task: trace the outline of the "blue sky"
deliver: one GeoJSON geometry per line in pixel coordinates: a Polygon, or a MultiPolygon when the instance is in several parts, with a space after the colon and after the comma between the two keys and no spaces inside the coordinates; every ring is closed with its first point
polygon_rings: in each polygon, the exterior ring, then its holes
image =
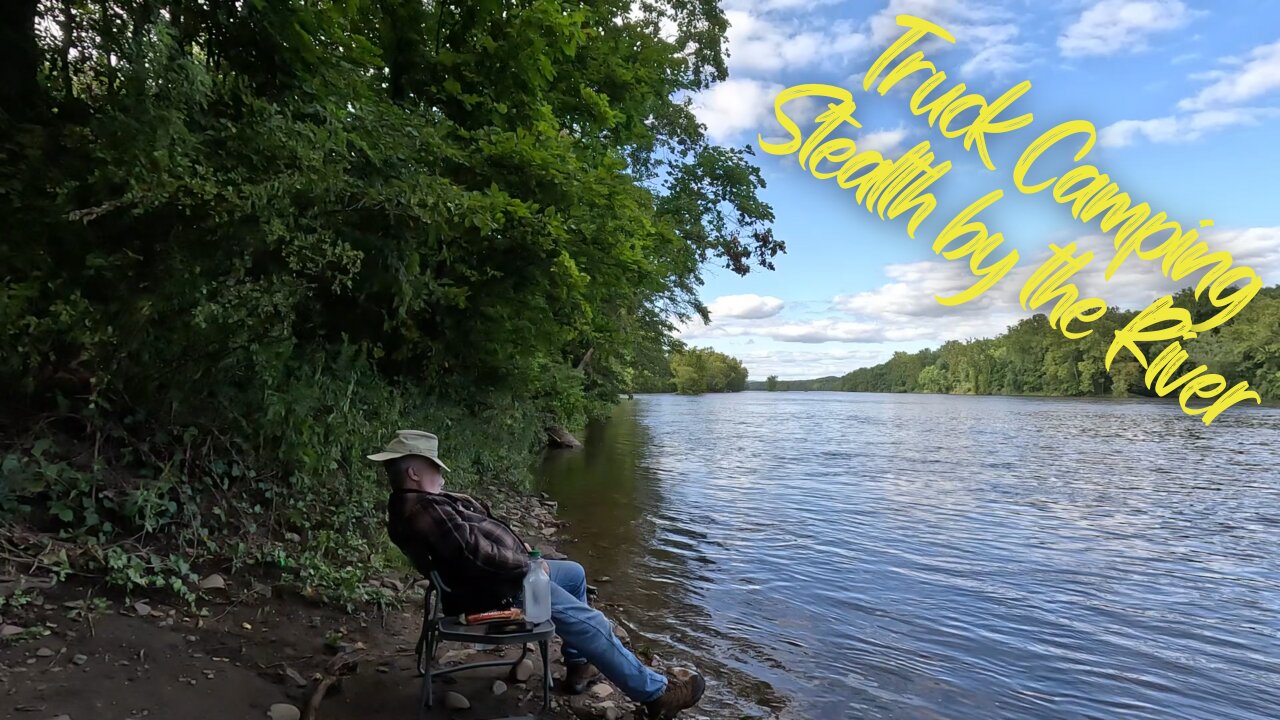
{"type": "MultiPolygon", "coordinates": [[[[841,373],[885,360],[896,350],[915,350],[955,339],[991,336],[1030,313],[1017,306],[1018,279],[1036,267],[1052,241],[1096,250],[1097,258],[1078,278],[1083,289],[1120,307],[1141,307],[1177,286],[1162,277],[1157,263],[1129,262],[1107,283],[1100,274],[1114,252],[1096,228],[1077,221],[1047,193],[1023,195],[1012,185],[1011,166],[1028,143],[1056,124],[1081,118],[1100,129],[1100,144],[1087,159],[1115,179],[1125,191],[1191,228],[1203,218],[1215,221],[1208,242],[1258,271],[1267,286],[1280,282],[1280,203],[1275,198],[1280,170],[1280,2],[1265,0],[783,0],[721,0],[729,18],[730,79],[693,98],[695,110],[714,141],[729,146],[753,145],[768,186],[762,195],[776,210],[775,232],[789,247],[773,272],[757,271],[744,278],[725,270],[709,269],[703,296],[712,311],[712,324],[684,327],[682,339],[741,357],[756,380],[772,374],[791,379],[841,373]],[[776,93],[802,83],[828,83],[853,90],[862,127],[848,136],[893,158],[925,139],[954,169],[931,188],[940,205],[911,240],[904,217],[885,222],[856,204],[851,192],[802,171],[794,157],[759,153],[757,138],[777,139],[785,135],[772,116],[776,93]],[[955,45],[925,45],[926,56],[948,74],[944,89],[959,81],[991,100],[1025,79],[1033,85],[1006,116],[1034,113],[1032,125],[990,141],[996,171],[908,111],[909,88],[880,95],[862,90],[860,78],[877,56],[904,32],[894,19],[904,12],[938,23],[956,36],[955,45]],[[981,217],[1022,254],[1018,269],[975,302],[948,309],[932,299],[935,293],[950,294],[974,282],[964,263],[945,261],[931,253],[932,239],[957,210],[998,187],[1006,196],[981,217]]],[[[815,126],[798,101],[786,107],[806,135],[815,126]]],[[[1044,167],[1063,172],[1073,165],[1065,152],[1044,167]]]]}

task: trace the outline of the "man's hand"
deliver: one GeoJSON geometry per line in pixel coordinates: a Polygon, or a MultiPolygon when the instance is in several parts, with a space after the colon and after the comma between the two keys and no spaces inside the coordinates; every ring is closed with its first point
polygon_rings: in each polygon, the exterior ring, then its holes
{"type": "MultiPolygon", "coordinates": [[[[549,564],[544,558],[541,563],[543,570],[549,575],[550,571],[549,564]]],[[[525,548],[527,552],[532,552],[533,548],[527,543],[523,543],[525,548]]]]}

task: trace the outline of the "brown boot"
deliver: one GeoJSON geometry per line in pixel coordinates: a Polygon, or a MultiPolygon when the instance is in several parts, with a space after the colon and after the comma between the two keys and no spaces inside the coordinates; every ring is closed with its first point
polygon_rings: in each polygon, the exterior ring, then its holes
{"type": "Polygon", "coordinates": [[[654,700],[644,703],[648,717],[655,720],[668,720],[675,717],[679,712],[695,705],[701,698],[705,690],[705,682],[700,674],[690,671],[684,671],[678,674],[668,671],[668,683],[663,694],[654,700]]]}
{"type": "Polygon", "coordinates": [[[561,685],[562,692],[575,695],[585,692],[597,678],[601,677],[599,672],[591,663],[568,665],[566,675],[561,685]]]}

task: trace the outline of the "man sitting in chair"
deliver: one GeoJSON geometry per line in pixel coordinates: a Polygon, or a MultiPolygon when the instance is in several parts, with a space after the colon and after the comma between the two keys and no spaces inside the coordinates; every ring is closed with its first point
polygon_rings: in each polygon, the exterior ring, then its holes
{"type": "MultiPolygon", "coordinates": [[[[422,431],[399,431],[384,451],[367,457],[384,464],[392,490],[388,503],[388,529],[391,539],[424,575],[434,568],[450,591],[451,608],[447,612],[481,612],[509,606],[520,595],[531,549],[506,524],[496,519],[485,505],[468,496],[443,492],[443,472],[449,469],[438,457],[438,437],[422,431]]],[[[563,642],[563,655],[568,669],[563,688],[572,693],[584,692],[599,670],[632,699],[643,704],[651,718],[669,718],[699,702],[706,685],[700,674],[662,676],[647,667],[617,639],[603,614],[587,605],[587,583],[583,566],[570,561],[543,561],[551,582],[552,619],[563,642]]]]}

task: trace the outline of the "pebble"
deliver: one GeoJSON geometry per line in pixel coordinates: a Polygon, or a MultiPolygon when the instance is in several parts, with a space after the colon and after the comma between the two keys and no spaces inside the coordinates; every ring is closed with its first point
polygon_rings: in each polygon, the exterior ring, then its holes
{"type": "Polygon", "coordinates": [[[549,537],[555,534],[557,530],[555,527],[546,527],[541,530],[541,534],[544,536],[549,537]]]}
{"type": "Polygon", "coordinates": [[[55,717],[51,720],[72,720],[71,716],[66,714],[62,714],[55,717]]]}
{"type": "Polygon", "coordinates": [[[200,581],[199,586],[200,590],[224,589],[227,587],[224,579],[220,574],[212,574],[200,581]]]}
{"type": "Polygon", "coordinates": [[[268,714],[271,720],[300,720],[301,713],[299,709],[291,704],[282,703],[278,703],[270,706],[268,714]]]}
{"type": "Polygon", "coordinates": [[[139,616],[149,616],[152,610],[147,603],[139,601],[133,605],[134,612],[139,616]]]}
{"type": "Polygon", "coordinates": [[[517,682],[526,682],[532,675],[534,667],[532,661],[527,658],[519,663],[514,670],[514,676],[517,682]]]}
{"type": "Polygon", "coordinates": [[[288,532],[284,534],[285,541],[293,543],[297,543],[301,542],[301,537],[297,534],[292,532],[288,532]]]}
{"type": "Polygon", "coordinates": [[[441,664],[447,665],[455,662],[459,662],[467,659],[474,655],[476,650],[468,648],[462,648],[460,649],[448,651],[440,660],[441,664]]]}
{"type": "Polygon", "coordinates": [[[500,680],[496,680],[493,684],[492,688],[492,692],[495,696],[499,696],[505,693],[508,689],[506,683],[500,680]]]}
{"type": "Polygon", "coordinates": [[[87,662],[88,658],[85,654],[75,654],[71,660],[72,664],[79,666],[87,662]]]}
{"type": "Polygon", "coordinates": [[[36,656],[42,658],[46,658],[54,656],[55,652],[51,649],[46,647],[42,647],[36,650],[36,656]]]}
{"type": "Polygon", "coordinates": [[[599,683],[590,688],[591,695],[597,698],[603,698],[607,697],[613,693],[612,687],[605,683],[599,683]]]}
{"type": "Polygon", "coordinates": [[[306,687],[308,684],[307,680],[299,673],[291,668],[285,667],[285,675],[296,685],[300,687],[306,687]]]}
{"type": "Polygon", "coordinates": [[[444,706],[449,709],[454,710],[464,710],[471,707],[470,701],[464,696],[456,692],[450,691],[445,694],[444,701],[444,706]]]}
{"type": "Polygon", "coordinates": [[[5,624],[0,629],[0,636],[5,638],[14,636],[23,633],[25,629],[18,626],[5,624]]]}

